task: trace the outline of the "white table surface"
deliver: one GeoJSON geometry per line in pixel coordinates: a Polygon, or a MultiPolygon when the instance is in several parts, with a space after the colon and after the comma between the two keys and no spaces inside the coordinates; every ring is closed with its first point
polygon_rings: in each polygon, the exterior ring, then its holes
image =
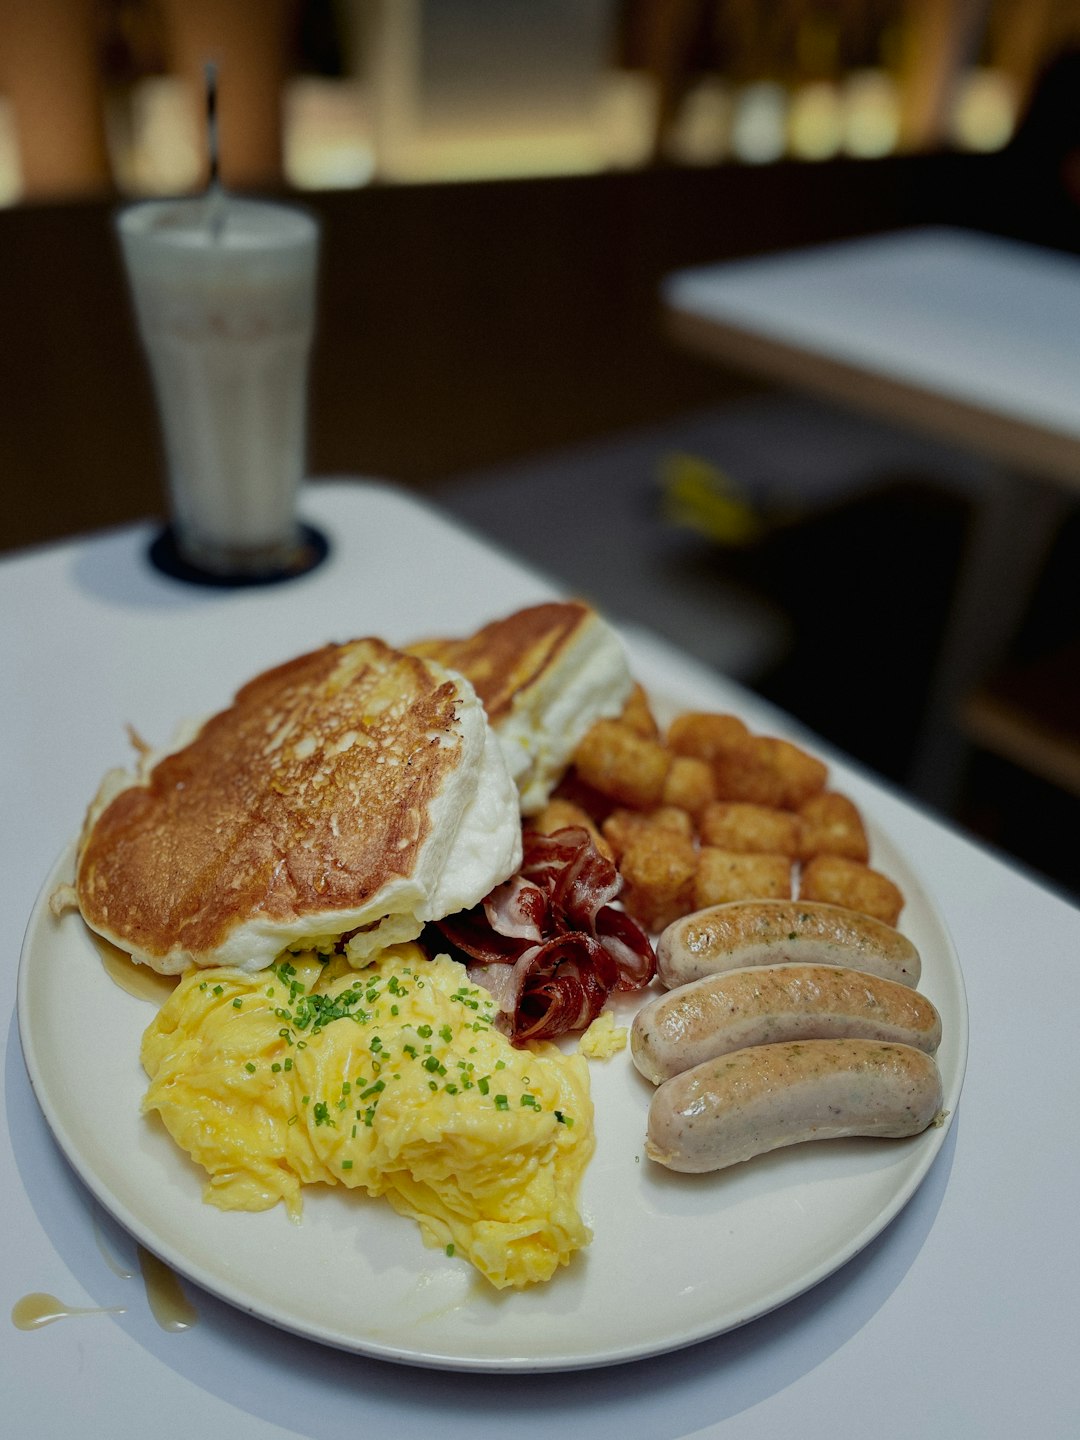
{"type": "MultiPolygon", "coordinates": [[[[4,1099],[0,1148],[0,1386],[3,1434],[28,1440],[77,1436],[324,1440],[361,1436],[541,1439],[572,1433],[633,1440],[874,1434],[883,1437],[1072,1437],[1080,1431],[1080,1293],[1077,1012],[1080,1007],[1080,912],[1012,867],[953,833],[820,746],[843,787],[912,858],[947,921],[961,958],[968,990],[972,1042],[964,1096],[943,1149],[919,1192],[888,1229],[843,1269],[791,1304],[733,1333],[677,1353],[611,1369],[542,1376],[462,1375],[397,1366],[339,1353],[273,1330],[196,1291],[197,1325],[179,1335],[157,1327],[138,1284],[106,1266],[101,1246],[123,1255],[125,1238],[97,1208],[54,1146],[26,1082],[15,1015],[16,970],[23,926],[47,870],[74,830],[102,772],[123,758],[126,722],[153,738],[169,735],[178,716],[215,709],[257,669],[329,640],[374,632],[396,641],[439,628],[463,633],[493,614],[550,596],[552,586],[394,489],[376,485],[320,483],[306,488],[304,513],[333,537],[333,559],[305,580],[258,592],[195,591],[154,575],[142,559],[151,529],[139,526],[0,561],[0,771],[3,781],[3,1051],[4,1099]],[[52,1292],[70,1306],[126,1305],[124,1315],[74,1317],[29,1333],[7,1321],[14,1302],[30,1291],[52,1292]]],[[[741,712],[756,729],[797,732],[748,693],[635,631],[627,636],[635,662],[675,694],[741,712]]]]}
{"type": "Polygon", "coordinates": [[[924,717],[924,730],[909,777],[912,790],[947,812],[955,807],[968,748],[955,720],[969,696],[1005,657],[1051,544],[1080,485],[1080,257],[974,231],[947,227],[921,227],[681,271],[665,279],[662,294],[674,336],[716,358],[964,445],[998,463],[986,479],[971,530],[924,717]]]}
{"type": "Polygon", "coordinates": [[[1080,344],[1080,261],[1074,256],[973,231],[943,227],[922,227],[681,271],[666,279],[662,296],[671,309],[770,339],[778,344],[970,406],[989,415],[1007,417],[1080,442],[1080,344]]]}

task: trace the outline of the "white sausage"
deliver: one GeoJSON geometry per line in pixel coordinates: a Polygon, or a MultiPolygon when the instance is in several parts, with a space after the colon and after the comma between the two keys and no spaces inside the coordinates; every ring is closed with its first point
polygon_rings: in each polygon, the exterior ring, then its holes
{"type": "Polygon", "coordinates": [[[853,1039],[817,1040],[750,1047],[705,1063],[661,1083],[651,1100],[645,1149],[650,1158],[675,1171],[697,1173],[717,1170],[777,1148],[811,1140],[855,1136],[902,1137],[917,1134],[929,1126],[942,1111],[942,1084],[934,1058],[914,1047],[853,1039]]]}
{"type": "Polygon", "coordinates": [[[862,971],[810,963],[747,967],[703,977],[650,1000],[637,1013],[630,1032],[631,1055],[638,1070],[655,1085],[706,1060],[749,1046],[804,1039],[860,1038],[906,1044],[933,1053],[941,1042],[941,1018],[930,1001],[909,987],[862,971]]]}
{"type": "Polygon", "coordinates": [[[670,988],[722,971],[756,965],[801,962],[847,966],[915,987],[922,971],[918,950],[906,936],[880,920],[827,903],[795,900],[734,901],[689,914],[667,926],[656,945],[659,979],[670,988]]]}

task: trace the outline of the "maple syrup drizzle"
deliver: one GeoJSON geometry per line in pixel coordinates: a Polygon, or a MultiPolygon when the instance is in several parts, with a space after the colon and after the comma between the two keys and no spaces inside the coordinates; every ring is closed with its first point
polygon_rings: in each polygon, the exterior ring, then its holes
{"type": "Polygon", "coordinates": [[[100,936],[92,935],[93,941],[101,957],[104,969],[114,983],[131,995],[160,1006],[166,1001],[178,982],[179,977],[159,974],[148,966],[134,962],[129,955],[100,936]]]}
{"type": "Polygon", "coordinates": [[[28,1331],[41,1328],[56,1321],[72,1317],[99,1314],[125,1314],[125,1307],[77,1307],[69,1306],[55,1296],[44,1292],[33,1292],[22,1297],[13,1307],[11,1313],[12,1322],[17,1328],[28,1331]]]}
{"type": "Polygon", "coordinates": [[[180,1332],[188,1329],[198,1321],[197,1312],[185,1294],[178,1277],[167,1265],[140,1245],[137,1250],[140,1267],[150,1308],[155,1320],[162,1329],[173,1332],[180,1332]]]}

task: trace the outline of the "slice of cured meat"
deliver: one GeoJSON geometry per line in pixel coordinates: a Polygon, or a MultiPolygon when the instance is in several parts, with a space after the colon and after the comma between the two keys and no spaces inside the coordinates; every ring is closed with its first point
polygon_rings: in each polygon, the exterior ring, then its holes
{"type": "Polygon", "coordinates": [[[468,963],[470,979],[490,990],[498,1000],[502,1024],[515,1044],[584,1029],[599,1014],[612,991],[631,991],[645,987],[655,974],[656,957],[648,936],[632,918],[614,905],[622,884],[616,866],[597,850],[586,830],[571,826],[548,835],[526,830],[523,841],[523,859],[519,872],[493,890],[479,905],[431,925],[432,940],[448,946],[468,963]]]}

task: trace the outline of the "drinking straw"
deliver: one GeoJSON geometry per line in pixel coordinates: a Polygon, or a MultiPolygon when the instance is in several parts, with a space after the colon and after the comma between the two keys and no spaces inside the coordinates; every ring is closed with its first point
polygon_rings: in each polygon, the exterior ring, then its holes
{"type": "Polygon", "coordinates": [[[204,66],[206,121],[206,131],[209,156],[209,177],[207,191],[207,219],[212,236],[216,239],[220,237],[226,221],[225,196],[220,179],[217,103],[217,64],[208,60],[204,66]]]}

